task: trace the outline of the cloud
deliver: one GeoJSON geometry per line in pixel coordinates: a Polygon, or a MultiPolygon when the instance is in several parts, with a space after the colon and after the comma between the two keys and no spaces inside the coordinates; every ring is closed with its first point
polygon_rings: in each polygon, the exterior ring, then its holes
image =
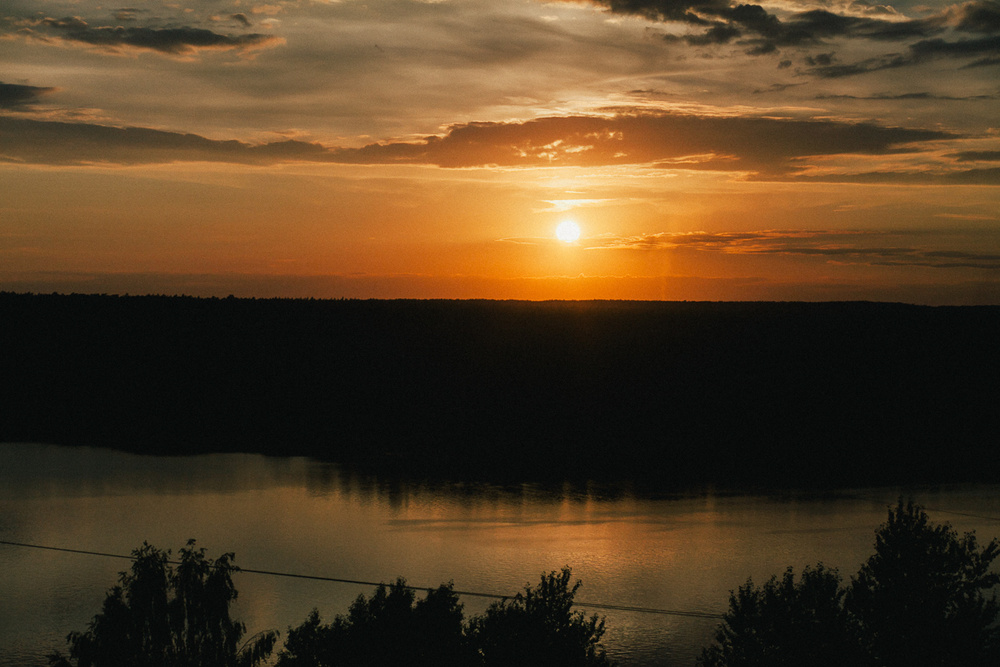
{"type": "Polygon", "coordinates": [[[937,261],[933,258],[923,259],[917,256],[903,260],[888,260],[876,262],[872,262],[873,265],[884,266],[911,266],[941,269],[952,269],[959,268],[989,270],[992,271],[1000,270],[1000,261],[989,259],[989,255],[985,261],[977,261],[973,258],[966,259],[958,261],[937,261]]]}
{"type": "Polygon", "coordinates": [[[906,245],[890,245],[877,243],[881,239],[891,240],[900,235],[894,232],[835,230],[762,230],[743,232],[668,232],[626,236],[606,236],[587,240],[587,247],[596,250],[672,250],[681,249],[729,254],[792,255],[826,257],[832,261],[885,266],[915,266],[933,268],[962,268],[1000,270],[1000,254],[993,253],[929,249],[906,245]]]}
{"type": "Polygon", "coordinates": [[[893,53],[842,65],[837,64],[819,65],[803,72],[825,78],[836,78],[916,65],[940,58],[965,58],[980,57],[980,59],[964,66],[973,67],[1000,64],[1000,34],[981,38],[949,41],[940,38],[923,40],[909,46],[907,53],[893,53]]]}
{"type": "MultiPolygon", "coordinates": [[[[859,236],[869,237],[885,235],[880,232],[805,230],[762,230],[757,231],[723,232],[668,232],[623,236],[608,235],[587,240],[587,247],[594,249],[615,249],[648,250],[681,248],[712,251],[735,254],[780,254],[791,253],[814,254],[845,254],[853,249],[839,244],[845,239],[859,236]]],[[[908,251],[904,249],[889,250],[882,248],[879,253],[889,252],[895,254],[908,251]]]]}
{"type": "Polygon", "coordinates": [[[218,141],[192,134],[185,134],[138,127],[114,127],[94,124],[47,121],[0,116],[0,135],[5,139],[0,145],[0,161],[60,165],[110,164],[127,165],[164,163],[187,161],[203,161],[260,164],[272,164],[289,161],[322,161],[328,154],[325,148],[317,144],[291,140],[255,145],[233,140],[218,141]]]}
{"type": "Polygon", "coordinates": [[[948,156],[954,158],[960,162],[972,162],[977,161],[996,162],[1000,162],[1000,150],[993,150],[989,151],[965,151],[948,156]]]}
{"type": "Polygon", "coordinates": [[[419,142],[374,144],[356,149],[337,149],[337,161],[363,163],[422,163],[448,167],[505,166],[590,166],[624,164],[648,164],[667,168],[784,173],[794,168],[794,160],[810,156],[844,154],[883,154],[913,150],[909,145],[953,137],[948,132],[887,127],[865,123],[848,123],[829,120],[788,120],[761,118],[622,113],[613,117],[572,116],[543,118],[519,123],[473,123],[454,126],[443,136],[428,137],[419,142]]]}
{"type": "Polygon", "coordinates": [[[559,213],[588,207],[601,206],[614,201],[613,199],[559,199],[555,200],[545,200],[549,207],[542,209],[538,209],[539,212],[554,212],[559,213]]]}
{"type": "Polygon", "coordinates": [[[963,170],[927,169],[916,171],[875,171],[859,173],[834,173],[822,175],[801,174],[789,176],[786,180],[801,182],[815,182],[857,184],[933,185],[969,185],[996,186],[1000,185],[1000,167],[963,170]]]}
{"type": "Polygon", "coordinates": [[[52,39],[89,46],[110,53],[118,53],[128,50],[146,50],[174,56],[185,56],[206,50],[234,50],[242,52],[271,47],[283,43],[282,39],[272,35],[258,34],[226,35],[202,28],[188,26],[159,28],[132,26],[92,26],[78,16],[59,18],[46,18],[30,21],[7,22],[20,28],[19,34],[44,41],[52,39]]]}
{"type": "Polygon", "coordinates": [[[993,35],[982,38],[949,42],[941,38],[921,41],[909,47],[914,58],[924,58],[942,56],[962,58],[966,57],[1000,55],[1000,35],[993,35]]]}
{"type": "Polygon", "coordinates": [[[44,95],[54,92],[57,89],[49,87],[39,87],[27,85],[0,83],[0,108],[15,108],[28,106],[44,95]]]}
{"type": "Polygon", "coordinates": [[[121,8],[115,10],[113,15],[116,20],[124,22],[129,22],[137,20],[137,14],[143,11],[137,8],[129,7],[121,8]]]}
{"type": "Polygon", "coordinates": [[[969,32],[988,33],[1000,33],[1000,2],[993,0],[981,0],[976,2],[968,2],[961,6],[955,14],[956,26],[958,30],[969,32]]]}
{"type": "Polygon", "coordinates": [[[775,20],[774,26],[767,30],[759,30],[758,48],[764,48],[818,44],[832,38],[855,38],[878,41],[896,41],[933,35],[943,30],[941,18],[933,18],[920,20],[892,21],[836,14],[826,10],[817,9],[797,14],[782,22],[775,20]]]}
{"type": "MultiPolygon", "coordinates": [[[[726,0],[589,0],[593,4],[613,13],[639,16],[653,21],[681,23],[702,31],[679,36],[669,35],[665,37],[668,41],[682,41],[695,46],[730,43],[736,41],[749,47],[747,53],[757,55],[772,53],[783,47],[821,44],[826,39],[842,37],[882,41],[892,41],[933,36],[943,30],[948,17],[939,15],[913,20],[893,20],[835,13],[824,9],[815,9],[795,14],[784,20],[755,4],[734,4],[726,0]]],[[[986,17],[980,19],[978,6],[990,3],[970,3],[978,7],[965,11],[978,26],[989,21],[989,9],[985,9],[986,17]]]]}
{"type": "Polygon", "coordinates": [[[928,92],[915,92],[895,94],[883,93],[864,96],[842,94],[834,95],[817,95],[814,99],[838,99],[884,101],[907,100],[931,100],[954,101],[984,101],[1000,99],[1000,94],[990,94],[959,96],[942,95],[928,92]]]}
{"type": "Polygon", "coordinates": [[[255,145],[233,140],[219,141],[195,135],[135,127],[121,127],[0,117],[0,131],[7,135],[1,151],[5,160],[57,164],[135,164],[201,160],[261,164],[297,161],[361,164],[422,164],[449,168],[640,165],[671,169],[751,172],[760,178],[787,177],[803,166],[803,158],[845,154],[883,155],[919,151],[920,144],[956,137],[948,132],[822,120],[793,120],[672,114],[622,113],[608,117],[586,116],[550,117],[511,123],[477,122],[452,126],[445,134],[429,136],[417,141],[373,143],[359,148],[328,148],[320,144],[292,140],[255,145]]]}
{"type": "Polygon", "coordinates": [[[720,45],[734,43],[745,46],[749,55],[762,55],[774,53],[785,47],[806,47],[825,44],[830,39],[856,39],[881,42],[919,40],[909,45],[906,52],[888,54],[847,64],[835,64],[830,61],[832,54],[818,54],[803,73],[825,78],[835,78],[919,64],[938,58],[980,58],[963,67],[980,67],[1000,64],[1000,3],[996,0],[977,0],[918,19],[903,19],[888,7],[882,12],[873,12],[869,6],[854,2],[849,13],[837,13],[828,9],[813,9],[781,18],[757,4],[735,4],[727,0],[588,0],[612,13],[640,16],[653,21],[679,23],[697,31],[682,35],[670,34],[663,37],[669,42],[683,42],[693,46],[720,45]],[[944,39],[939,35],[949,30],[983,35],[973,39],[944,39]]]}

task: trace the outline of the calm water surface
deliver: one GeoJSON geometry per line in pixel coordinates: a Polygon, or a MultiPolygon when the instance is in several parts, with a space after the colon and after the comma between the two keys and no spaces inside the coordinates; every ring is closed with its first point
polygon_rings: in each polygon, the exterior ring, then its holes
{"type": "MultiPolygon", "coordinates": [[[[699,494],[653,497],[596,489],[393,483],[352,475],[332,465],[298,458],[276,459],[252,455],[218,455],[170,458],[139,456],[98,449],[0,443],[0,540],[124,554],[144,542],[175,551],[193,537],[213,556],[231,550],[242,567],[369,581],[392,581],[401,575],[414,585],[431,587],[452,580],[458,589],[511,595],[546,572],[568,565],[583,582],[578,601],[714,613],[725,611],[729,591],[752,577],[760,583],[773,574],[821,561],[849,576],[871,552],[875,529],[884,521],[887,507],[901,492],[927,507],[933,520],[951,522],[959,531],[974,530],[984,541],[1000,533],[1000,486],[843,490],[832,493],[785,492],[771,495],[699,494]]],[[[0,545],[0,665],[44,665],[46,653],[65,649],[65,634],[86,628],[126,560],[0,545]]],[[[327,620],[372,588],[241,573],[234,578],[240,594],[236,612],[253,631],[299,625],[314,606],[327,620]]],[[[693,665],[702,645],[710,642],[715,620],[608,610],[607,651],[624,665],[693,665]]],[[[487,601],[465,598],[466,613],[482,612],[487,601]]]]}

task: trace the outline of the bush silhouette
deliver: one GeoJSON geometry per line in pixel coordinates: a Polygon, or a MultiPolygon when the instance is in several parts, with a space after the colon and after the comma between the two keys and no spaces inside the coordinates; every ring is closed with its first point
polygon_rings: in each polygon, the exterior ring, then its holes
{"type": "Polygon", "coordinates": [[[415,667],[419,666],[454,667],[611,667],[600,641],[604,633],[604,621],[595,615],[589,619],[571,609],[580,581],[570,586],[571,570],[565,567],[561,572],[543,575],[537,587],[526,586],[523,592],[492,604],[484,614],[465,622],[462,609],[450,584],[428,591],[426,597],[416,602],[414,592],[400,579],[388,589],[381,585],[370,599],[360,595],[345,615],[339,615],[326,626],[315,609],[301,626],[289,628],[286,643],[278,658],[277,667],[415,667]]]}
{"type": "Polygon", "coordinates": [[[232,564],[233,554],[227,553],[214,560],[206,558],[204,549],[196,549],[192,539],[180,552],[180,560],[175,569],[168,559],[170,551],[161,551],[146,543],[133,552],[134,561],[130,572],[120,572],[119,583],[108,592],[101,611],[92,620],[87,631],[71,633],[67,638],[69,645],[69,659],[57,653],[50,656],[50,666],[59,667],[82,667],[255,667],[269,656],[277,638],[275,631],[262,633],[241,644],[246,630],[244,623],[231,619],[229,606],[238,597],[230,575],[239,569],[232,564]]]}
{"type": "Polygon", "coordinates": [[[806,569],[797,583],[790,567],[781,579],[773,578],[759,589],[750,581],[730,596],[730,604],[712,646],[704,649],[699,663],[707,667],[735,667],[801,665],[884,667],[982,667],[1000,665],[1000,628],[996,627],[1000,608],[992,589],[1000,583],[1000,575],[989,571],[1000,552],[1000,543],[995,539],[980,548],[973,532],[960,536],[948,524],[932,525],[924,509],[900,499],[896,507],[889,509],[887,522],[877,529],[875,551],[848,586],[842,588],[838,574],[821,566],[806,569]]]}

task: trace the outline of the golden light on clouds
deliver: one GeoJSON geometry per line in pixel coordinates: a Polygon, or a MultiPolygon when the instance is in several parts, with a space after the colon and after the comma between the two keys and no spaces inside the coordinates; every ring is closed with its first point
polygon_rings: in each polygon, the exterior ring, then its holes
{"type": "Polygon", "coordinates": [[[309,295],[305,285],[325,284],[314,296],[564,298],[856,298],[942,303],[1000,303],[1000,94],[995,81],[1000,55],[1000,12],[996,0],[896,2],[859,14],[855,2],[805,12],[797,3],[770,4],[586,0],[570,3],[492,1],[252,4],[235,13],[216,4],[153,2],[141,10],[110,10],[93,0],[53,0],[42,13],[27,0],[12,0],[0,20],[0,202],[0,290],[134,292],[137,279],[149,291],[227,291],[239,275],[242,295],[309,295]],[[551,253],[555,241],[587,252],[551,253]]]}

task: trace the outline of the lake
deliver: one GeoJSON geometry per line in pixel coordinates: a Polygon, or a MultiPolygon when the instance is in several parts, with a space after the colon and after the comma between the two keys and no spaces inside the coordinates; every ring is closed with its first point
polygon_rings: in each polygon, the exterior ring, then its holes
{"type": "MultiPolygon", "coordinates": [[[[874,532],[885,519],[887,506],[902,494],[925,506],[934,521],[949,522],[960,531],[975,530],[983,542],[1000,533],[1000,485],[964,485],[928,488],[845,488],[830,492],[793,491],[729,494],[709,490],[669,495],[638,494],[621,487],[496,486],[378,479],[309,459],[227,454],[181,457],[142,456],[103,449],[0,443],[0,540],[123,555],[145,542],[175,551],[194,537],[211,558],[231,550],[244,568],[366,581],[393,581],[400,575],[413,585],[432,587],[451,580],[458,590],[512,595],[547,572],[568,565],[583,583],[577,601],[716,615],[727,609],[728,593],[751,577],[759,583],[793,565],[797,570],[820,561],[849,577],[873,550],[874,532]]],[[[45,665],[48,652],[66,649],[65,634],[85,629],[127,560],[0,544],[0,665],[45,665]]],[[[693,665],[701,646],[710,642],[717,620],[670,614],[602,610],[609,627],[604,641],[610,655],[624,665],[693,665]]],[[[315,606],[327,621],[372,587],[243,573],[233,577],[240,594],[235,613],[254,631],[300,624],[315,606]]],[[[463,597],[467,614],[483,611],[489,600],[463,597]]]]}

